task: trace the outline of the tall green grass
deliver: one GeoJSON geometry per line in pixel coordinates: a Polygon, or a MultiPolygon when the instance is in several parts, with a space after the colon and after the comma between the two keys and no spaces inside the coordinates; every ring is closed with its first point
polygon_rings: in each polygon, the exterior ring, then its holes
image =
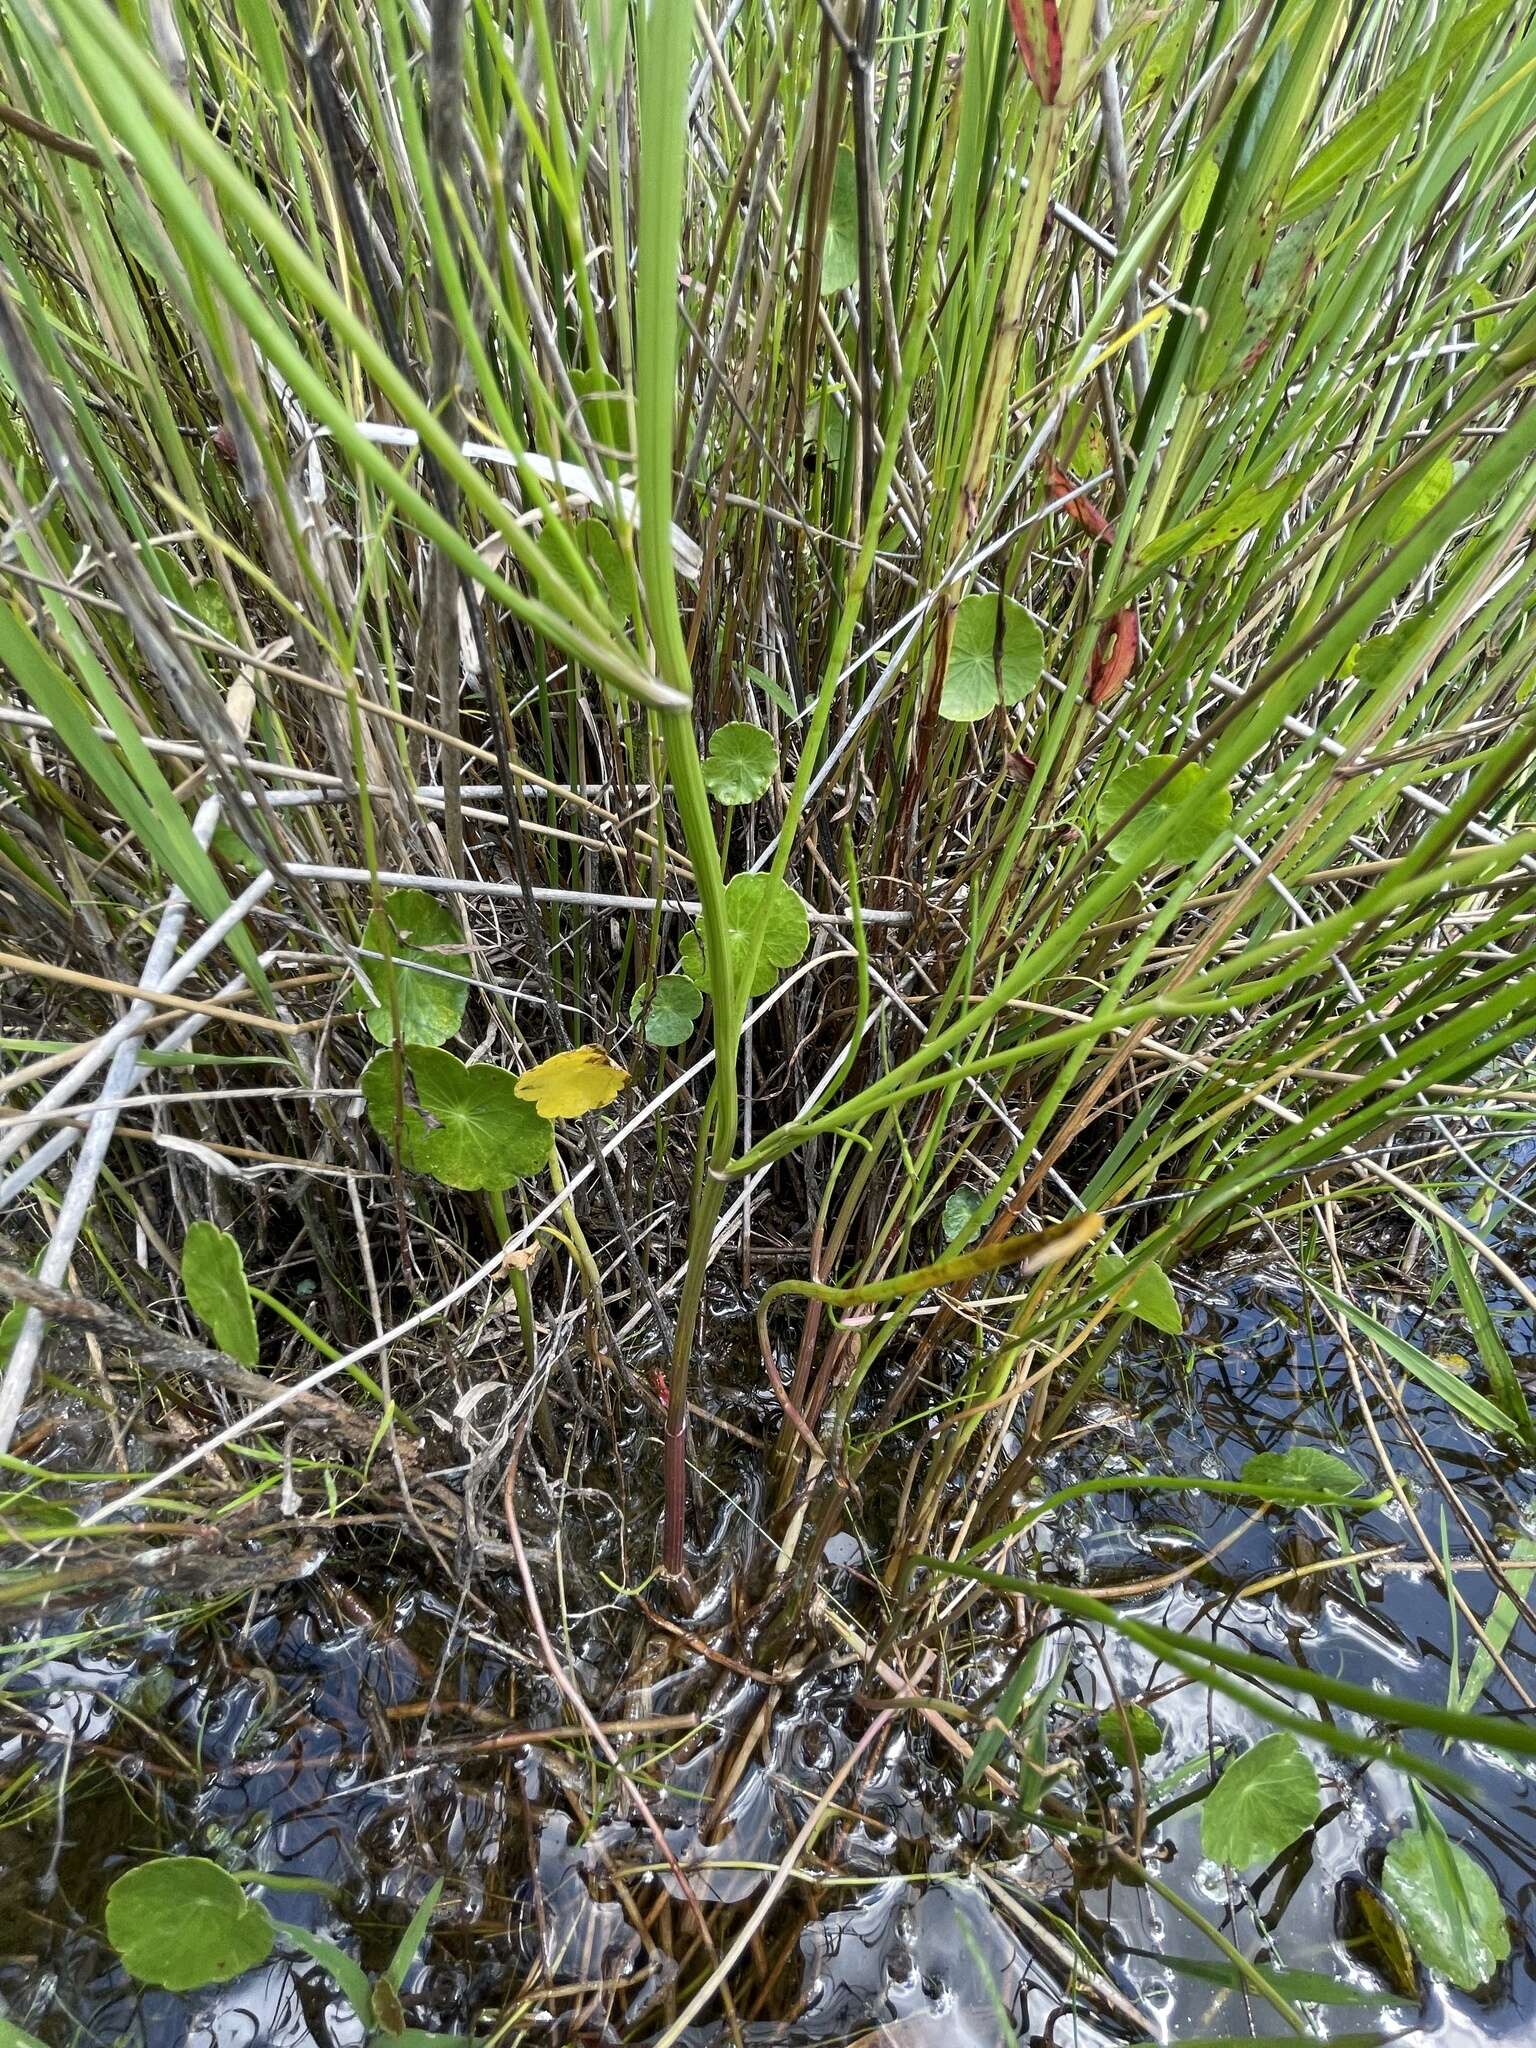
{"type": "MultiPolygon", "coordinates": [[[[674,0],[403,6],[2,0],[0,871],[13,1113],[31,1107],[110,1022],[173,889],[199,929],[265,870],[274,880],[183,991],[222,1004],[194,1040],[212,1066],[127,1064],[152,1106],[106,1152],[82,1237],[95,1290],[165,1303],[183,1220],[212,1206],[254,1247],[279,1245],[261,1174],[275,1166],[344,1353],[487,1298],[498,1228],[554,1218],[526,1315],[556,1324],[569,1280],[665,1468],[665,1569],[686,1568],[688,1460],[708,1457],[712,1282],[769,1263],[812,1285],[763,1324],[784,1397],[767,1552],[791,1629],[814,1599],[816,1564],[862,1478],[932,1433],[881,1564],[890,1640],[930,1624],[946,1573],[998,1562],[1016,1501],[1166,1271],[1237,1232],[1382,1195],[1448,1235],[1472,1294],[1487,1249],[1444,1187],[1487,1183],[1536,1003],[1530,537],[1536,514],[1532,174],[1536,20],[1524,5],[1178,0],[1158,12],[925,0],[695,10],[674,0]],[[569,1043],[603,1042],[635,1073],[624,1143],[590,1119],[564,1149],[576,1196],[503,1214],[411,1184],[350,1105],[369,1046],[341,1016],[369,916],[403,874],[455,905],[473,965],[461,1052],[522,1069],[569,1043]],[[729,883],[752,872],[792,889],[817,917],[807,963],[776,961],[764,917],[733,927],[729,883]],[[757,801],[717,802],[704,757],[732,721],[769,734],[778,769],[757,801]],[[997,597],[999,701],[964,721],[947,714],[976,599],[997,597]],[[685,954],[695,904],[703,1013],[692,1041],[652,1051],[640,1025],[685,954]],[[1092,1214],[1064,1260],[945,1263],[1092,1214]],[[931,1413],[930,1366],[970,1358],[931,1413]],[[234,1099],[248,1065],[271,1103],[234,1099]]],[[[16,1194],[30,1250],[49,1240],[72,1170],[67,1143],[16,1194]]],[[[1495,1371],[1488,1398],[1522,1438],[1523,1403],[1495,1371]]],[[[21,1164],[58,1131],[56,1120],[14,1127],[21,1164]]],[[[410,1412],[410,1348],[383,1391],[410,1412]]]]}

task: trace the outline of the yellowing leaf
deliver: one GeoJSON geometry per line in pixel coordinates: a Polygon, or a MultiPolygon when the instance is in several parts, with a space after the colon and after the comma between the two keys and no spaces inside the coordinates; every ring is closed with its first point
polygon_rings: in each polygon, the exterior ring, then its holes
{"type": "Polygon", "coordinates": [[[612,1060],[600,1047],[588,1046],[561,1052],[519,1076],[515,1092],[519,1098],[533,1103],[544,1118],[576,1118],[610,1103],[629,1082],[628,1071],[612,1060]]]}

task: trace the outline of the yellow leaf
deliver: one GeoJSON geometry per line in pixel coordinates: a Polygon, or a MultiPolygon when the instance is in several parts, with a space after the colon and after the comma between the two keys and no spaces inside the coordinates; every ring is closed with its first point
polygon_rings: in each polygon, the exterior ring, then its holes
{"type": "Polygon", "coordinates": [[[613,1061],[600,1047],[586,1046],[559,1053],[520,1075],[516,1084],[516,1096],[533,1103],[541,1115],[549,1119],[577,1117],[606,1105],[618,1095],[630,1079],[627,1070],[613,1061]]]}

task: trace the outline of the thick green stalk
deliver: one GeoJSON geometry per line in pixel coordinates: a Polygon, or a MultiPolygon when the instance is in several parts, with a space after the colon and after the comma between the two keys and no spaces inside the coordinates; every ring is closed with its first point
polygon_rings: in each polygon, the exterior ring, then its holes
{"type": "MultiPolygon", "coordinates": [[[[687,129],[686,104],[693,12],[686,0],[654,0],[640,22],[639,62],[642,151],[638,219],[636,374],[640,569],[657,670],[674,691],[691,699],[692,677],[677,601],[671,536],[678,288],[687,129]]],[[[670,1370],[666,1435],[665,1570],[677,1576],[684,1566],[686,1422],[689,1369],[715,1222],[723,1199],[724,1184],[710,1169],[723,1166],[734,1148],[738,1117],[736,1071],[741,1018],[734,983],[721,867],[690,707],[662,712],[660,720],[668,770],[702,907],[700,921],[713,1007],[716,1076],[701,1128],[687,1261],[670,1370]]]]}

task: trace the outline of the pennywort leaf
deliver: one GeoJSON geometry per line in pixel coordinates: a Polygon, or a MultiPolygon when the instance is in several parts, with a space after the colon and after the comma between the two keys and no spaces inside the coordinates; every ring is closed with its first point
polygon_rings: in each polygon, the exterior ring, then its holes
{"type": "MultiPolygon", "coordinates": [[[[762,994],[772,987],[779,972],[798,963],[809,947],[810,931],[806,905],[788,885],[766,874],[748,873],[735,875],[725,889],[726,919],[733,960],[744,962],[749,938],[760,928],[761,940],[751,994],[762,994]]],[[[697,931],[686,934],[679,954],[683,974],[709,993],[708,968],[697,931]]]]}
{"type": "Polygon", "coordinates": [[[552,1144],[552,1126],[535,1105],[518,1095],[518,1076],[490,1065],[466,1065],[442,1049],[408,1046],[378,1053],[363,1072],[361,1086],[369,1122],[385,1142],[397,1148],[403,1166],[460,1190],[500,1192],[546,1165],[552,1144]]]}
{"type": "Polygon", "coordinates": [[[1044,644],[1040,629],[1022,605],[1001,595],[975,593],[963,599],[956,612],[952,641],[939,704],[940,715],[949,721],[966,723],[978,721],[1000,706],[1021,702],[1039,681],[1044,663],[1044,644]]]}
{"type": "Polygon", "coordinates": [[[1486,1983],[1510,1952],[1510,1931],[1494,1885],[1479,1863],[1451,1839],[1416,1786],[1414,1792],[1418,1825],[1395,1840],[1387,1852],[1382,1877],[1383,1894],[1400,1917],[1417,1954],[1433,1970],[1464,1990],[1474,1991],[1486,1983]]]}
{"type": "Polygon", "coordinates": [[[703,766],[703,777],[712,795],[723,804],[736,805],[750,802],[766,793],[778,768],[778,750],[771,735],[760,727],[745,722],[732,722],[715,729],[703,766]]]}
{"type": "Polygon", "coordinates": [[[392,1044],[397,1032],[406,1045],[439,1046],[458,1032],[467,1006],[470,962],[458,921],[446,905],[423,890],[397,887],[370,916],[363,932],[359,965],[363,976],[348,998],[347,1007],[362,1014],[371,1036],[382,1045],[392,1044]]]}
{"type": "Polygon", "coordinates": [[[128,1870],[113,1883],[106,1898],[107,1938],[131,1976],[173,1992],[231,1980],[264,1961],[272,1949],[275,1929],[266,1908],[248,1899],[240,1884],[218,1864],[196,1855],[160,1858],[128,1870]]]}
{"type": "Polygon", "coordinates": [[[630,1014],[632,1022],[644,1017],[644,1036],[647,1043],[656,1048],[671,1048],[687,1041],[702,1009],[703,997],[699,987],[684,974],[661,975],[651,992],[638,991],[631,1004],[630,1014]]]}
{"type": "Polygon", "coordinates": [[[607,1105],[623,1090],[629,1079],[628,1071],[610,1058],[600,1046],[583,1046],[562,1051],[516,1077],[515,1092],[520,1099],[531,1103],[545,1119],[576,1118],[607,1105]]]}
{"type": "Polygon", "coordinates": [[[1106,785],[1097,805],[1096,824],[1100,833],[1118,827],[1108,845],[1112,859],[1139,868],[1181,866],[1197,859],[1230,825],[1232,813],[1231,793],[1210,770],[1194,762],[1178,767],[1176,756],[1152,754],[1121,767],[1106,785]],[[1118,822],[1173,768],[1177,771],[1123,825],[1118,822]]]}
{"type": "Polygon", "coordinates": [[[1316,1771],[1293,1734],[1278,1731],[1264,1738],[1229,1764],[1205,1801],[1202,1813],[1202,1847],[1207,1857],[1240,1870],[1272,1859],[1303,1834],[1316,1818],[1322,1801],[1316,1771]]]}

